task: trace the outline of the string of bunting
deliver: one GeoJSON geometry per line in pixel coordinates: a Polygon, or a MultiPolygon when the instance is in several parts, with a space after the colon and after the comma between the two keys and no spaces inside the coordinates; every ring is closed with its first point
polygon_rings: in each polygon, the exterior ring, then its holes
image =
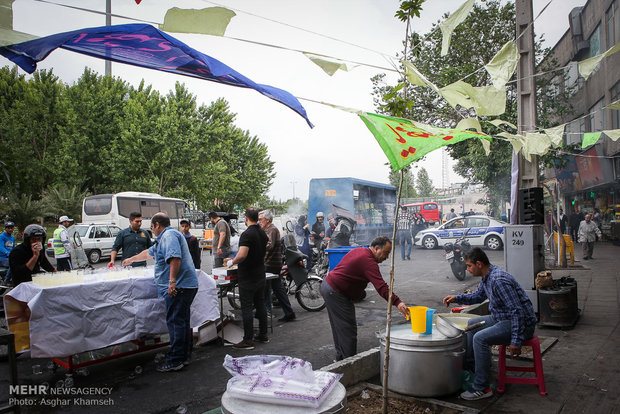
{"type": "MultiPolygon", "coordinates": [[[[412,62],[404,61],[405,75],[411,84],[430,88],[443,98],[453,107],[473,108],[478,116],[497,116],[505,113],[506,95],[505,87],[514,73],[519,57],[515,40],[505,44],[489,63],[456,82],[441,88],[431,83],[415,67],[412,62]],[[492,80],[492,86],[475,87],[462,80],[478,72],[484,68],[492,80]]],[[[162,24],[147,22],[159,26],[161,30],[186,33],[198,33],[219,36],[225,36],[226,29],[235,12],[209,0],[202,1],[218,6],[200,10],[193,10],[174,8],[168,10],[162,24]]],[[[513,145],[515,152],[521,151],[527,160],[534,154],[543,155],[553,146],[560,146],[566,123],[552,128],[543,129],[542,133],[528,132],[524,135],[514,134],[504,131],[496,138],[505,139],[513,145]]],[[[369,66],[390,71],[399,70],[356,62],[353,66],[344,60],[329,56],[236,38],[231,39],[295,51],[303,54],[320,67],[331,76],[338,70],[351,70],[357,65],[369,66]]],[[[451,35],[458,25],[464,21],[473,7],[475,0],[466,0],[462,5],[440,24],[442,35],[442,56],[448,53],[451,35]]],[[[620,43],[605,52],[589,59],[579,62],[579,72],[586,79],[603,59],[620,50],[620,43]]],[[[583,134],[582,148],[595,144],[603,134],[615,141],[619,135],[616,129],[583,134]]],[[[444,134],[443,139],[449,131],[466,131],[474,128],[477,133],[489,137],[481,132],[480,122],[475,118],[467,118],[460,121],[455,130],[437,131],[444,134]]],[[[382,128],[377,128],[377,120],[360,116],[374,136],[382,128]]],[[[382,55],[387,58],[386,54],[321,34],[287,24],[291,27],[369,50],[382,55]]],[[[408,161],[418,159],[429,151],[412,146],[416,150],[405,157],[408,161]]],[[[105,13],[80,7],[66,5],[45,0],[35,0],[40,2],[101,14],[105,13]]],[[[505,124],[517,130],[515,125],[499,120],[488,122],[498,127],[505,124]]],[[[620,109],[620,101],[616,101],[602,109],[620,109]]],[[[112,15],[115,17],[139,21],[143,20],[120,15],[112,15]]],[[[489,147],[489,140],[481,140],[488,155],[489,147]]],[[[553,0],[550,0],[544,7],[534,20],[540,16],[553,0]]],[[[250,13],[243,12],[253,16],[284,24],[280,22],[250,13]]],[[[447,140],[443,142],[460,142],[455,139],[447,140]]],[[[328,103],[329,106],[343,108],[328,103]]],[[[419,133],[428,134],[427,130],[419,133]]],[[[0,36],[7,35],[3,31],[0,36]]]]}

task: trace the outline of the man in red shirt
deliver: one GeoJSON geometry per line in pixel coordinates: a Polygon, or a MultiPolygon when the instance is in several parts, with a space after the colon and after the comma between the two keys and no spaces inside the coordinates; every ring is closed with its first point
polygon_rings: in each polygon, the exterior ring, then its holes
{"type": "MultiPolygon", "coordinates": [[[[380,273],[378,264],[387,259],[391,251],[392,245],[391,241],[385,236],[379,236],[372,241],[370,247],[359,247],[348,252],[341,261],[327,276],[321,286],[321,293],[325,300],[333,336],[337,361],[357,354],[357,328],[354,301],[361,299],[364,291],[368,283],[372,283],[379,294],[387,301],[389,292],[389,287],[380,273]]],[[[393,293],[392,303],[404,316],[408,315],[408,307],[397,295],[393,293]]]]}

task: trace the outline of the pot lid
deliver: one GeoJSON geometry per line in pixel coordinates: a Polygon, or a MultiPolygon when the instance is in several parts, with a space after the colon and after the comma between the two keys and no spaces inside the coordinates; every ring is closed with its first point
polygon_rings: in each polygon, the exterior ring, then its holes
{"type": "MultiPolygon", "coordinates": [[[[437,330],[434,324],[433,325],[432,334],[424,334],[412,333],[411,324],[407,323],[408,324],[392,325],[390,333],[390,339],[391,343],[405,345],[428,346],[448,345],[450,344],[463,343],[462,334],[452,338],[447,337],[437,330]]],[[[381,341],[385,343],[385,330],[382,330],[379,335],[381,341]]]]}

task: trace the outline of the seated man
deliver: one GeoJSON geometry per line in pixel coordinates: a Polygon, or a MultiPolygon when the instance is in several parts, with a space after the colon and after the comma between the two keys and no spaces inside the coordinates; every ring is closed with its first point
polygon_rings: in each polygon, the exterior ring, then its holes
{"type": "Polygon", "coordinates": [[[475,400],[492,397],[493,393],[489,385],[489,370],[491,363],[491,345],[510,345],[510,356],[517,356],[521,354],[521,346],[523,342],[533,336],[537,319],[534,312],[532,304],[525,292],[513,276],[497,266],[491,265],[485,253],[479,248],[474,248],[465,255],[467,270],[474,276],[482,278],[477,291],[471,294],[449,295],[444,298],[443,302],[446,306],[454,302],[467,305],[480,303],[489,298],[489,305],[490,315],[469,319],[468,326],[485,320],[485,326],[467,332],[466,370],[475,366],[475,376],[473,388],[460,394],[461,398],[468,400],[475,400]]]}

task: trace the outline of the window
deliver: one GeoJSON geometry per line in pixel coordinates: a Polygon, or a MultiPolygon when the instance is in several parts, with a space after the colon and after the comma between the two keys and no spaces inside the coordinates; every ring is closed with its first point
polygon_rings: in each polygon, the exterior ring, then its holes
{"type": "Polygon", "coordinates": [[[178,218],[177,213],[176,206],[174,201],[166,201],[162,200],[161,202],[160,200],[160,211],[166,213],[169,217],[171,219],[176,219],[178,218]]]}
{"type": "Polygon", "coordinates": [[[590,36],[589,41],[589,56],[592,57],[600,54],[601,52],[600,37],[600,23],[594,30],[590,36]]]}
{"type": "Polygon", "coordinates": [[[583,82],[583,78],[579,74],[578,66],[578,62],[573,61],[568,63],[568,64],[564,70],[564,89],[568,91],[568,93],[572,95],[582,86],[583,82]]]}
{"type": "Polygon", "coordinates": [[[117,197],[118,205],[119,215],[123,217],[129,218],[130,214],[133,212],[140,212],[140,200],[136,198],[117,197]]]}
{"type": "Polygon", "coordinates": [[[121,229],[119,227],[115,226],[109,226],[109,230],[110,230],[111,237],[116,237],[118,233],[119,233],[121,229]]]}
{"type": "Polygon", "coordinates": [[[469,218],[467,222],[467,227],[488,227],[490,221],[488,219],[480,218],[469,218]]]}
{"type": "Polygon", "coordinates": [[[435,204],[425,204],[424,207],[425,210],[434,210],[438,209],[438,206],[435,204]]]}
{"type": "Polygon", "coordinates": [[[578,144],[582,142],[583,133],[585,132],[585,118],[581,117],[572,121],[567,124],[565,130],[566,140],[566,144],[578,144]]]}
{"type": "Polygon", "coordinates": [[[150,220],[156,213],[160,211],[160,204],[159,200],[144,200],[144,199],[140,201],[142,217],[145,219],[150,220]]]}
{"type": "Polygon", "coordinates": [[[595,132],[603,130],[603,99],[601,99],[589,109],[589,132],[595,132]]]}
{"type": "Polygon", "coordinates": [[[96,226],[95,229],[95,238],[99,239],[100,238],[106,238],[110,237],[109,231],[107,226],[96,226]]]}
{"type": "Polygon", "coordinates": [[[86,198],[84,202],[84,211],[86,215],[104,215],[110,213],[112,206],[112,195],[102,195],[100,196],[94,196],[86,198]]]}
{"type": "Polygon", "coordinates": [[[457,228],[461,228],[465,227],[464,224],[464,220],[462,219],[458,219],[446,226],[447,229],[457,228]]]}
{"type": "Polygon", "coordinates": [[[619,6],[620,0],[615,0],[612,4],[607,11],[606,16],[607,46],[607,50],[613,46],[620,41],[620,13],[619,6]]]}
{"type": "Polygon", "coordinates": [[[88,226],[72,226],[75,230],[80,236],[80,237],[84,237],[85,236],[88,229],[88,226]]]}
{"type": "MultiPolygon", "coordinates": [[[[610,110],[611,114],[611,129],[620,129],[620,110],[610,110]]],[[[610,89],[611,99],[611,103],[618,101],[620,98],[620,82],[619,82],[610,89]]]]}

